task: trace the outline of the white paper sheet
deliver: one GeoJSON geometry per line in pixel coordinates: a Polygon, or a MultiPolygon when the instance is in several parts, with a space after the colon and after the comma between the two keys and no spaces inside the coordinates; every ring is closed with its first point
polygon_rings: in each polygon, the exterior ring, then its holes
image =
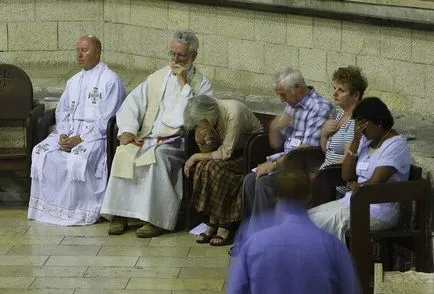
{"type": "Polygon", "coordinates": [[[205,232],[207,228],[207,225],[204,223],[202,223],[200,224],[194,228],[189,231],[190,234],[196,235],[200,235],[200,234],[205,232]]]}

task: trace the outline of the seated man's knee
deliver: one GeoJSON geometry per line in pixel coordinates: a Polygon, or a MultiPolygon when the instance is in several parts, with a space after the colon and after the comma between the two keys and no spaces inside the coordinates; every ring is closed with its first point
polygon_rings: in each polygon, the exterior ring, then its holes
{"type": "Polygon", "coordinates": [[[263,176],[256,179],[255,189],[261,191],[272,189],[274,189],[276,184],[275,181],[274,176],[266,175],[263,176]]]}
{"type": "Polygon", "coordinates": [[[251,172],[245,176],[243,180],[243,186],[250,187],[254,187],[256,180],[256,174],[257,173],[251,172]]]}

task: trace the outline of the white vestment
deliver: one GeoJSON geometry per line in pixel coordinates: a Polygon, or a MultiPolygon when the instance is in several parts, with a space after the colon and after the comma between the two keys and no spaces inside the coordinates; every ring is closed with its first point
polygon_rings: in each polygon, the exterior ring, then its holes
{"type": "Polygon", "coordinates": [[[174,230],[182,198],[182,166],[184,162],[184,148],[182,139],[170,140],[157,144],[158,137],[172,136],[178,134],[183,124],[183,112],[189,98],[199,95],[207,95],[212,96],[212,87],[210,81],[199,73],[192,67],[189,71],[187,77],[192,80],[191,84],[184,85],[182,89],[178,82],[177,77],[171,74],[171,70],[167,67],[154,73],[128,95],[117,115],[117,122],[120,134],[127,132],[144,136],[144,145],[141,149],[131,144],[118,147],[113,164],[106,193],[101,210],[101,214],[108,218],[113,215],[134,218],[149,222],[154,225],[169,230],[174,230]],[[151,125],[141,124],[147,121],[146,117],[150,111],[155,111],[155,117],[151,121],[151,125]],[[156,82],[158,86],[158,91],[149,89],[154,87],[156,82]],[[144,133],[145,128],[150,131],[144,133]]]}
{"type": "Polygon", "coordinates": [[[28,218],[60,225],[85,225],[95,223],[100,216],[100,210],[106,188],[107,178],[106,155],[106,129],[108,120],[113,116],[120,107],[125,94],[125,89],[122,81],[105,63],[101,62],[93,68],[87,71],[83,70],[68,80],[56,110],[56,129],[44,140],[35,147],[32,152],[31,183],[31,195],[29,203],[28,218]],[[61,134],[65,134],[69,136],[81,135],[84,141],[76,146],[70,152],[60,151],[58,142],[61,134]]]}

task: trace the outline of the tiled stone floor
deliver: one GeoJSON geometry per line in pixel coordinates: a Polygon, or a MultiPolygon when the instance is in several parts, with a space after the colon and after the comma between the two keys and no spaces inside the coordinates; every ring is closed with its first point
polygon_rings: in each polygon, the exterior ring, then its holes
{"type": "Polygon", "coordinates": [[[149,239],[140,239],[134,236],[134,229],[121,236],[107,236],[108,222],[102,222],[91,226],[81,227],[62,227],[26,220],[26,206],[0,206],[0,294],[16,293],[73,294],[125,293],[186,294],[212,294],[223,293],[230,258],[227,253],[228,247],[214,248],[208,245],[196,245],[194,237],[185,232],[176,232],[149,239]]]}

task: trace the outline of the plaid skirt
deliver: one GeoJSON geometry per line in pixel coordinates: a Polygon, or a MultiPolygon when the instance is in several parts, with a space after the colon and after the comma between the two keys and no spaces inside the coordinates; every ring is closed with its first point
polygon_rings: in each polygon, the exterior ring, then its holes
{"type": "Polygon", "coordinates": [[[227,223],[239,221],[241,217],[242,202],[240,190],[244,178],[243,171],[243,156],[227,159],[225,160],[217,160],[201,161],[197,163],[194,170],[193,193],[190,205],[195,207],[196,210],[216,219],[221,223],[227,223]]]}

